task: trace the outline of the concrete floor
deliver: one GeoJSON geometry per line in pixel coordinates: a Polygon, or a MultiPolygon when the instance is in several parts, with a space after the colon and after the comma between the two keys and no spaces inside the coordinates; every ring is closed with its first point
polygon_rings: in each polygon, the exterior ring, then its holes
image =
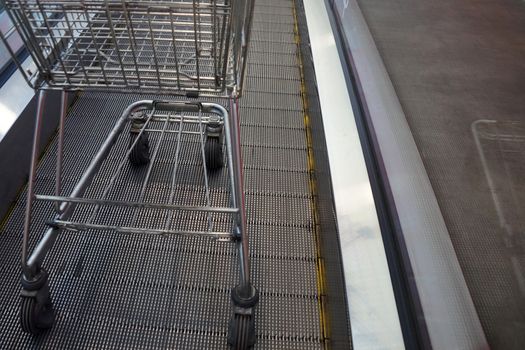
{"type": "Polygon", "coordinates": [[[525,2],[517,0],[393,0],[358,1],[397,92],[435,191],[471,294],[491,347],[495,349],[525,349],[525,213],[525,99],[525,2]]]}

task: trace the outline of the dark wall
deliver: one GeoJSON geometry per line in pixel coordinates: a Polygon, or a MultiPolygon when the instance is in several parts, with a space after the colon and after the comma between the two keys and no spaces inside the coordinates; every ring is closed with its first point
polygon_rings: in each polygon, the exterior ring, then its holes
{"type": "MultiPolygon", "coordinates": [[[[35,95],[19,117],[12,126],[5,136],[0,142],[0,223],[16,199],[22,187],[27,183],[29,170],[36,111],[37,103],[37,96],[35,95]]],[[[60,108],[60,92],[48,92],[45,104],[44,116],[44,120],[41,137],[40,151],[42,152],[55,132],[58,124],[60,108]]]]}

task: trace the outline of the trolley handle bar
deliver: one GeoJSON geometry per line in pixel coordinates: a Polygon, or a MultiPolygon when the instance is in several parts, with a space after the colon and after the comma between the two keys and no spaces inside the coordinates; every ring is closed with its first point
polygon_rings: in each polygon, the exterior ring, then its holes
{"type": "Polygon", "coordinates": [[[180,112],[190,112],[199,113],[197,112],[218,114],[223,117],[227,117],[222,109],[218,109],[216,104],[199,102],[183,102],[165,101],[161,100],[159,101],[154,101],[154,106],[157,111],[180,112]]]}
{"type": "Polygon", "coordinates": [[[183,205],[174,205],[158,203],[137,202],[129,201],[121,201],[105,200],[86,198],[75,198],[60,196],[36,195],[35,199],[43,201],[58,202],[99,205],[131,207],[145,209],[143,208],[176,210],[181,210],[216,213],[235,214],[239,212],[239,208],[219,207],[191,206],[183,205]]]}
{"type": "Polygon", "coordinates": [[[231,232],[211,231],[198,231],[154,229],[135,227],[127,227],[111,225],[88,224],[84,223],[61,220],[56,220],[48,225],[55,226],[53,227],[69,230],[80,230],[84,231],[89,230],[93,230],[102,231],[107,230],[119,233],[132,234],[145,234],[166,236],[171,235],[187,236],[206,237],[222,240],[235,240],[235,236],[231,232]]]}

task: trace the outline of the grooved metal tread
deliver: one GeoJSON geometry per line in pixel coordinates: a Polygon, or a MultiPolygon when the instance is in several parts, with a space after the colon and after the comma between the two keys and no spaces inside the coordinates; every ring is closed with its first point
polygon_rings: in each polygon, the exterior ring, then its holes
{"type": "MultiPolygon", "coordinates": [[[[0,349],[40,347],[50,349],[97,348],[114,349],[225,349],[228,320],[231,313],[230,290],[238,281],[238,263],[234,244],[189,237],[159,237],[117,234],[112,232],[62,232],[44,264],[50,275],[52,298],[58,315],[54,327],[41,337],[34,338],[21,332],[19,323],[20,249],[25,197],[23,192],[0,234],[0,275],[3,279],[0,288],[0,349]]],[[[318,349],[322,347],[316,269],[316,251],[309,184],[307,149],[301,97],[300,72],[296,62],[297,46],[294,41],[293,1],[259,0],[256,4],[251,48],[247,73],[246,90],[241,102],[242,134],[245,185],[252,260],[252,279],[262,295],[256,313],[258,349],[318,349]]],[[[83,93],[71,108],[67,119],[63,186],[65,194],[70,192],[118,117],[131,102],[153,96],[83,93]]],[[[200,177],[198,160],[191,160],[199,144],[188,142],[184,148],[181,172],[186,175],[177,186],[177,196],[197,203],[203,192],[191,179],[200,177]]],[[[52,194],[54,187],[54,154],[57,144],[53,141],[39,165],[36,193],[52,194]]],[[[121,137],[88,190],[87,196],[100,195],[102,185],[115,170],[115,161],[127,145],[127,139],[121,137]]],[[[167,169],[171,163],[159,163],[153,175],[149,200],[160,200],[166,196],[167,169]]],[[[31,247],[44,230],[44,222],[54,215],[49,204],[37,202],[34,207],[31,247]]],[[[115,193],[132,199],[139,190],[141,171],[128,172],[115,193]]],[[[228,198],[223,175],[210,178],[212,201],[223,202],[228,198]]],[[[130,214],[124,210],[107,210],[105,221],[118,223],[130,214]]],[[[148,212],[142,223],[155,225],[161,214],[148,212]]],[[[78,206],[74,217],[80,219],[88,217],[88,208],[78,206]]],[[[197,225],[202,218],[197,215],[183,218],[189,225],[197,225]]]]}

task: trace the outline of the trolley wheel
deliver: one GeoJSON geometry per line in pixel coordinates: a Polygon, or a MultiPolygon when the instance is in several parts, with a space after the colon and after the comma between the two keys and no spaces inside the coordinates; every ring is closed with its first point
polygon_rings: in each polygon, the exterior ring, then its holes
{"type": "Polygon", "coordinates": [[[22,281],[23,287],[22,291],[20,320],[22,329],[25,332],[37,335],[52,327],[55,318],[53,306],[51,299],[49,285],[46,274],[33,281],[22,281]]]}
{"type": "MultiPolygon", "coordinates": [[[[140,136],[134,147],[129,155],[129,160],[132,165],[137,166],[143,165],[148,163],[150,158],[149,149],[149,140],[148,135],[145,130],[140,136]]],[[[129,147],[131,147],[135,141],[139,134],[137,133],[130,133],[129,147]]]]}
{"type": "Polygon", "coordinates": [[[252,315],[234,314],[233,318],[230,321],[229,329],[228,342],[234,350],[245,350],[250,348],[254,345],[256,341],[255,332],[255,323],[252,315]]]}
{"type": "Polygon", "coordinates": [[[221,142],[219,137],[207,137],[205,144],[205,156],[206,166],[208,171],[216,171],[223,167],[224,163],[223,158],[223,151],[221,142]]]}

